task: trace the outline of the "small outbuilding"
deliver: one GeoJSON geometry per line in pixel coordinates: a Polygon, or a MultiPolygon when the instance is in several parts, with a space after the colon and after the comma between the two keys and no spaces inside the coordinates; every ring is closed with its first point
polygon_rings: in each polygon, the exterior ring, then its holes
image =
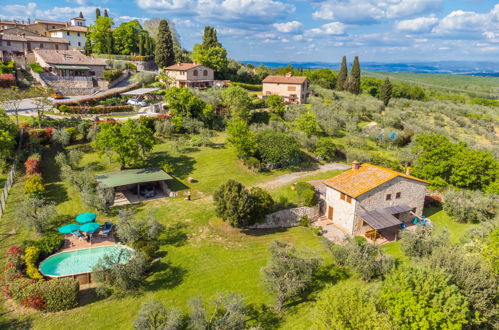
{"type": "Polygon", "coordinates": [[[170,194],[170,190],[167,184],[168,181],[173,179],[169,174],[158,168],[142,168],[140,169],[130,169],[119,171],[100,174],[95,176],[100,188],[107,189],[113,189],[115,197],[113,206],[131,204],[140,202],[146,200],[168,197],[170,194]]]}

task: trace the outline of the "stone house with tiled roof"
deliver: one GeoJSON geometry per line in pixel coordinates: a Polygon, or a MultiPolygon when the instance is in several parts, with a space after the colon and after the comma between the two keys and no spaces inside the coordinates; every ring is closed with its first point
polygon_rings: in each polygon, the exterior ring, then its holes
{"type": "Polygon", "coordinates": [[[82,53],[76,50],[67,50],[61,51],[36,49],[34,52],[36,62],[42,66],[46,71],[60,77],[83,77],[94,76],[97,78],[102,78],[102,73],[106,66],[105,60],[100,58],[95,58],[83,55],[82,53]]]}
{"type": "Polygon", "coordinates": [[[67,40],[60,38],[52,38],[35,35],[31,33],[14,34],[6,33],[0,33],[0,59],[7,60],[14,56],[24,56],[36,49],[53,50],[67,50],[69,44],[67,40]]]}
{"type": "Polygon", "coordinates": [[[309,82],[307,78],[303,76],[293,76],[289,73],[284,76],[279,76],[269,75],[262,80],[262,96],[264,99],[271,95],[278,95],[284,98],[285,103],[291,103],[302,104],[306,103],[309,92],[309,82]]]}
{"type": "Polygon", "coordinates": [[[210,68],[200,64],[192,63],[178,63],[164,68],[164,73],[170,77],[170,86],[183,87],[187,87],[201,89],[209,88],[213,86],[214,82],[214,70],[210,68]]]}
{"type": "Polygon", "coordinates": [[[423,211],[427,182],[411,175],[409,169],[405,174],[389,169],[367,163],[361,164],[355,161],[351,169],[323,182],[326,188],[325,199],[325,215],[334,225],[350,236],[365,236],[371,239],[376,239],[388,232],[397,233],[399,229],[410,223],[414,216],[421,216],[423,211]]]}

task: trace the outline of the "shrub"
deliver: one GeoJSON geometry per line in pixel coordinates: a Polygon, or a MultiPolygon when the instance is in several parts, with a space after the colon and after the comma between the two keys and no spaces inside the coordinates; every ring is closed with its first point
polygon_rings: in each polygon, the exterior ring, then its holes
{"type": "Polygon", "coordinates": [[[318,202],[318,198],[316,194],[314,186],[308,183],[304,182],[299,182],[296,186],[296,190],[297,194],[304,206],[306,206],[310,207],[316,205],[318,202]]]}
{"type": "Polygon", "coordinates": [[[405,255],[411,257],[426,257],[432,254],[433,250],[448,243],[448,237],[447,232],[443,232],[439,234],[432,234],[432,229],[427,226],[418,226],[415,231],[410,230],[406,230],[402,231],[401,237],[401,241],[400,246],[405,255]]]}
{"type": "Polygon", "coordinates": [[[26,297],[21,299],[21,305],[26,307],[33,308],[39,310],[43,310],[46,308],[46,304],[45,300],[39,292],[34,292],[36,293],[31,294],[26,297]]]}
{"type": "Polygon", "coordinates": [[[64,238],[60,235],[56,233],[48,234],[44,235],[41,239],[33,241],[33,240],[24,241],[22,245],[27,247],[28,246],[32,246],[37,247],[40,251],[40,259],[43,259],[56,252],[61,248],[64,242],[64,238]]]}
{"type": "Polygon", "coordinates": [[[111,82],[119,78],[121,75],[123,71],[118,69],[112,69],[108,70],[104,70],[103,73],[103,77],[106,81],[111,82]]]}
{"type": "Polygon", "coordinates": [[[315,154],[319,160],[330,160],[334,159],[335,155],[336,147],[332,140],[326,137],[322,137],[318,139],[314,149],[315,154]]]}
{"type": "Polygon", "coordinates": [[[11,267],[12,267],[17,271],[21,271],[22,265],[23,265],[22,254],[22,250],[20,247],[16,246],[12,246],[7,252],[5,256],[6,258],[6,264],[11,267]]]}
{"type": "Polygon", "coordinates": [[[37,174],[39,175],[34,175],[29,177],[25,180],[24,187],[24,192],[26,195],[35,196],[40,196],[44,194],[46,190],[45,189],[41,175],[37,174]]]}
{"type": "Polygon", "coordinates": [[[126,68],[130,70],[137,70],[137,65],[134,65],[136,64],[130,62],[126,62],[125,65],[126,68]]]}
{"type": "Polygon", "coordinates": [[[298,142],[294,137],[284,133],[276,132],[267,130],[256,134],[256,146],[258,158],[269,168],[276,168],[298,163],[300,160],[300,147],[298,142]]]}
{"type": "Polygon", "coordinates": [[[34,62],[32,63],[29,64],[29,65],[33,72],[38,73],[40,74],[44,72],[44,70],[38,63],[34,62]]]}
{"type": "Polygon", "coordinates": [[[43,277],[40,273],[37,268],[37,263],[39,259],[40,249],[34,246],[30,246],[25,249],[25,252],[26,273],[30,278],[35,279],[43,279],[43,277]]]}
{"type": "Polygon", "coordinates": [[[380,246],[371,244],[364,240],[353,239],[355,240],[349,240],[347,244],[343,245],[332,245],[331,249],[334,260],[341,266],[347,266],[355,270],[360,275],[363,280],[368,281],[382,277],[391,270],[395,262],[392,257],[384,253],[380,246]]]}
{"type": "Polygon", "coordinates": [[[15,78],[13,74],[11,73],[2,73],[4,74],[0,74],[0,88],[8,88],[15,85],[15,78]]]}
{"type": "Polygon", "coordinates": [[[97,106],[68,106],[66,112],[66,113],[79,114],[106,114],[118,112],[131,112],[135,109],[130,105],[119,105],[109,106],[99,105],[97,106]]]}
{"type": "Polygon", "coordinates": [[[54,312],[67,310],[78,306],[79,283],[78,280],[70,278],[64,278],[62,279],[56,279],[43,282],[40,287],[40,294],[43,298],[46,304],[44,310],[48,312],[54,312]]]}
{"type": "Polygon", "coordinates": [[[36,175],[41,173],[40,166],[41,165],[40,154],[34,154],[27,159],[25,163],[26,175],[28,177],[36,175]]]}
{"type": "Polygon", "coordinates": [[[257,158],[253,157],[241,157],[241,159],[243,163],[246,167],[252,171],[257,173],[262,171],[263,167],[262,163],[257,158]]]}
{"type": "Polygon", "coordinates": [[[182,316],[179,310],[174,308],[166,309],[164,304],[156,300],[151,300],[142,304],[140,311],[134,324],[134,328],[142,330],[156,329],[173,330],[182,329],[182,316]]]}
{"type": "Polygon", "coordinates": [[[440,207],[442,204],[442,199],[440,196],[436,195],[432,195],[428,196],[425,196],[424,204],[424,208],[433,207],[440,207]]]}
{"type": "Polygon", "coordinates": [[[444,210],[458,222],[467,223],[478,223],[492,219],[498,213],[498,196],[491,194],[485,194],[479,191],[461,190],[448,189],[444,193],[444,210]]]}

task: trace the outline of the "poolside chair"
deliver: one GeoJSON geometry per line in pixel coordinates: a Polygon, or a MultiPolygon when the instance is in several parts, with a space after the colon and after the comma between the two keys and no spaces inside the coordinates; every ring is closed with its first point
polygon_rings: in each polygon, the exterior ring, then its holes
{"type": "Polygon", "coordinates": [[[100,234],[100,236],[104,237],[108,237],[108,236],[112,229],[113,224],[110,222],[105,222],[105,223],[100,234]]]}
{"type": "Polygon", "coordinates": [[[406,227],[406,225],[403,221],[400,225],[401,230],[402,229],[405,229],[406,227]]]}
{"type": "Polygon", "coordinates": [[[80,232],[79,231],[78,231],[71,232],[72,235],[80,240],[83,240],[84,238],[80,232]]]}
{"type": "Polygon", "coordinates": [[[429,224],[424,220],[426,219],[422,219],[420,220],[423,225],[426,226],[429,224]]]}
{"type": "Polygon", "coordinates": [[[413,219],[413,223],[414,225],[418,225],[419,224],[419,220],[418,217],[414,217],[413,219]]]}

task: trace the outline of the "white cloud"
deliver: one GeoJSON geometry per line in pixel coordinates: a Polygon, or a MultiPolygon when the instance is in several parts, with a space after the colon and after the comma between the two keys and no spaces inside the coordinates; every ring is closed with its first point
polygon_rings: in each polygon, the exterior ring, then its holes
{"type": "Polygon", "coordinates": [[[489,38],[493,35],[499,33],[499,5],[496,5],[489,13],[480,13],[458,10],[452,12],[440,20],[439,24],[433,28],[432,32],[437,35],[442,36],[451,36],[464,39],[475,38],[489,38]]]}
{"type": "Polygon", "coordinates": [[[438,18],[434,17],[418,17],[418,18],[400,21],[396,23],[396,29],[399,31],[413,33],[419,33],[430,32],[433,27],[439,22],[438,18]]]}
{"type": "Polygon", "coordinates": [[[386,13],[386,18],[398,18],[409,17],[420,14],[429,12],[433,12],[439,10],[442,6],[442,1],[434,0],[401,0],[396,3],[387,6],[386,13]]]}
{"type": "Polygon", "coordinates": [[[281,23],[277,23],[273,24],[277,31],[284,33],[292,33],[301,32],[303,29],[303,25],[301,22],[297,21],[289,21],[291,22],[281,23]]]}
{"type": "Polygon", "coordinates": [[[370,24],[375,23],[384,18],[394,19],[395,18],[404,18],[411,17],[429,12],[433,12],[441,8],[442,4],[442,0],[388,0],[384,1],[368,0],[324,0],[316,2],[317,10],[313,13],[313,17],[317,19],[337,20],[344,23],[355,24],[370,24]]]}
{"type": "Polygon", "coordinates": [[[332,22],[323,25],[319,28],[314,28],[306,31],[306,35],[312,36],[313,35],[345,35],[346,25],[340,22],[332,22]]]}
{"type": "Polygon", "coordinates": [[[272,0],[136,0],[137,5],[144,10],[151,12],[176,12],[184,14],[197,16],[204,19],[224,21],[238,22],[254,24],[257,23],[271,23],[278,19],[284,18],[295,11],[295,6],[283,2],[272,0]]]}
{"type": "Polygon", "coordinates": [[[74,7],[55,7],[45,10],[38,9],[37,4],[33,2],[30,2],[26,5],[9,5],[3,6],[0,14],[0,18],[5,19],[24,19],[28,17],[32,17],[40,19],[58,20],[62,20],[66,21],[82,12],[85,16],[89,16],[95,12],[95,7],[84,6],[74,7]]]}

